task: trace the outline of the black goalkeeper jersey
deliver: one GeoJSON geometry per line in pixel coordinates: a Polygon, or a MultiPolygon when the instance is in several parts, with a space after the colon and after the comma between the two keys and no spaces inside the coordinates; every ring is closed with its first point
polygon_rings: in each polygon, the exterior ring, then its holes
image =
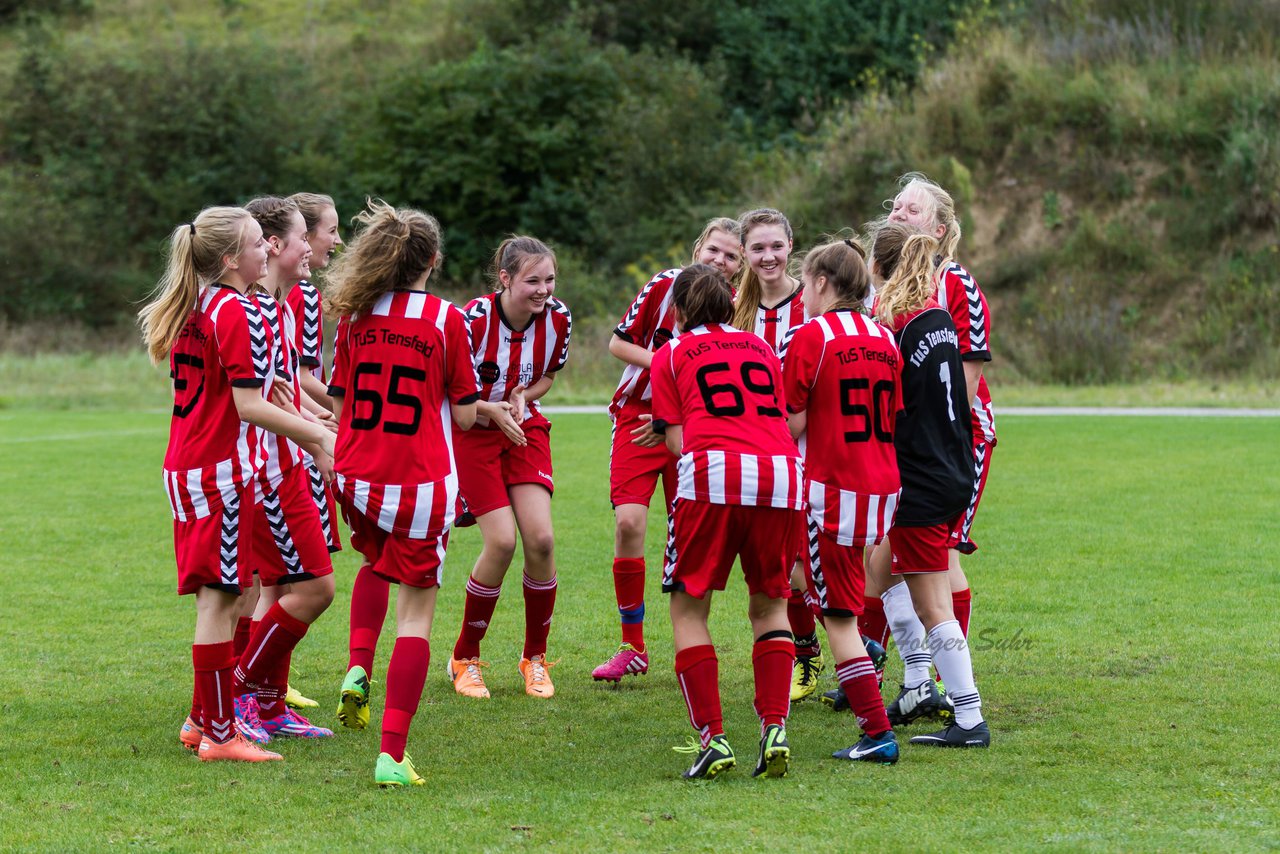
{"type": "Polygon", "coordinates": [[[948,312],[934,304],[909,317],[898,328],[896,336],[903,359],[902,384],[903,409],[898,416],[894,438],[903,491],[894,523],[908,527],[926,527],[951,521],[967,507],[974,486],[975,470],[971,417],[956,329],[948,312]]]}

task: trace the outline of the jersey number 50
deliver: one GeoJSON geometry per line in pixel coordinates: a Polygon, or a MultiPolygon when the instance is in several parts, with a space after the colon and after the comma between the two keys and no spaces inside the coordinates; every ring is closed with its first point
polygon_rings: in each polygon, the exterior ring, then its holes
{"type": "Polygon", "coordinates": [[[401,435],[414,435],[418,432],[423,412],[422,403],[418,397],[400,391],[400,381],[426,382],[426,374],[423,370],[402,365],[391,366],[385,399],[378,389],[369,387],[361,388],[361,377],[382,377],[384,365],[380,363],[365,362],[356,366],[353,377],[353,389],[354,407],[350,427],[354,430],[375,430],[381,422],[383,432],[401,435]],[[412,413],[409,421],[383,421],[384,404],[407,407],[412,413]],[[369,407],[366,416],[357,416],[361,403],[367,403],[369,407]]]}
{"type": "Polygon", "coordinates": [[[892,430],[888,425],[888,418],[894,414],[885,412],[893,393],[894,385],[891,380],[880,380],[871,388],[868,378],[847,378],[840,381],[840,398],[841,414],[848,418],[858,418],[862,425],[857,429],[845,431],[844,438],[847,443],[865,442],[870,440],[873,433],[878,441],[890,443],[894,440],[892,430]],[[867,395],[857,395],[856,392],[866,392],[870,387],[871,393],[867,402],[867,395]],[[862,397],[864,402],[859,402],[855,397],[862,397]]]}

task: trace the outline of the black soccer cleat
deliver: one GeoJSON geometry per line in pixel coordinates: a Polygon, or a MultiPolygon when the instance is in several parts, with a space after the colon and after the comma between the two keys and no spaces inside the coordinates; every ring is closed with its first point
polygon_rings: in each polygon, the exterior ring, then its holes
{"type": "Polygon", "coordinates": [[[884,764],[895,764],[899,757],[899,749],[894,732],[890,730],[876,737],[864,735],[858,743],[848,748],[832,753],[833,758],[855,761],[860,761],[884,764]]]}
{"type": "Polygon", "coordinates": [[[949,699],[938,687],[932,679],[927,679],[921,684],[909,689],[903,685],[897,698],[885,708],[890,725],[896,727],[907,724],[924,717],[933,717],[946,722],[954,719],[954,708],[949,699]]]}
{"type": "Polygon", "coordinates": [[[986,748],[990,746],[991,737],[987,723],[983,721],[968,730],[953,723],[938,732],[911,737],[910,743],[938,747],[967,748],[974,747],[986,748]]]}
{"type": "Polygon", "coordinates": [[[773,724],[766,727],[760,743],[760,749],[758,761],[753,773],[753,777],[764,776],[778,778],[787,776],[789,766],[790,750],[785,729],[782,725],[773,724]]]}
{"type": "Polygon", "coordinates": [[[822,703],[832,708],[833,711],[840,712],[848,710],[850,706],[846,695],[842,688],[837,688],[830,691],[824,692],[821,696],[822,703]]]}
{"type": "Polygon", "coordinates": [[[717,735],[711,739],[706,748],[702,748],[696,740],[691,739],[689,745],[672,748],[677,752],[697,754],[691,767],[682,774],[685,779],[713,779],[736,765],[736,758],[724,735],[717,735]]]}

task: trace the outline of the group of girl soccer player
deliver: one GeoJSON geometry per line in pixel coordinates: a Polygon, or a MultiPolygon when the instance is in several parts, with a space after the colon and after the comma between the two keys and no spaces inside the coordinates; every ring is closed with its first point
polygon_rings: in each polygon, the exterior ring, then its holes
{"type": "MultiPolygon", "coordinates": [[[[459,308],[427,289],[444,256],[441,226],[426,213],[370,201],[345,252],[332,199],[306,193],[205,210],[173,231],[166,274],[140,318],[150,356],[169,361],[175,403],[163,473],[173,515],[179,593],[196,596],[193,702],[179,739],[202,760],[279,761],[264,745],[276,737],[331,737],[297,710],[315,705],[289,686],[291,652],[335,596],[331,553],[341,549],[336,517],[340,510],[362,563],[352,586],[348,663],[336,717],[350,730],[368,727],[375,652],[395,583],[397,632],[387,666],[376,783],[389,787],[424,784],[405,748],[430,662],[430,633],[450,530],[477,524],[484,543],[466,584],[461,626],[445,670],[458,695],[488,698],[480,650],[519,541],[523,554],[524,644],[517,667],[531,698],[554,696],[547,648],[557,589],[550,502],[554,490],[549,421],[538,406],[567,360],[573,318],[557,294],[554,250],[532,236],[512,235],[494,252],[493,291],[459,308]],[[322,359],[325,315],[337,321],[330,376],[322,359]],[[310,276],[327,266],[324,303],[310,276]]],[[[708,630],[710,603],[738,561],[747,582],[759,744],[755,776],[781,777],[789,772],[789,703],[814,694],[823,664],[817,622],[826,632],[839,686],[823,699],[854,714],[863,736],[837,758],[893,764],[900,754],[893,727],[932,715],[947,725],[911,743],[960,747],[989,745],[967,646],[968,586],[960,565],[996,438],[981,364],[988,360],[986,302],[973,279],[953,258],[960,235],[952,201],[941,187],[914,173],[906,177],[890,212],[858,240],[833,238],[792,264],[792,229],[784,214],[768,208],[710,221],[694,243],[691,266],[661,272],[645,285],[614,331],[608,350],[627,365],[611,405],[610,497],[616,513],[613,573],[622,644],[591,676],[610,683],[646,672],[644,546],[649,504],[660,480],[669,524],[661,587],[669,594],[675,672],[694,730],[686,778],[713,778],[736,764],[722,725],[716,648],[708,630]],[[902,691],[886,709],[879,687],[890,628],[905,669],[902,691]]]]}

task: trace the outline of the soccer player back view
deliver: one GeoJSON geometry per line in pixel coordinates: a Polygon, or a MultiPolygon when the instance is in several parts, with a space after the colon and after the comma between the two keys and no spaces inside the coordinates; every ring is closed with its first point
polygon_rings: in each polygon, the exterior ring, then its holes
{"type": "MultiPolygon", "coordinates": [[[[380,752],[374,778],[381,787],[424,784],[405,749],[411,723],[420,702],[430,659],[429,636],[458,489],[451,427],[470,428],[475,418],[476,384],[470,358],[466,322],[459,308],[426,291],[427,281],[440,260],[442,240],[438,223],[426,214],[373,202],[358,219],[365,227],[335,266],[328,308],[340,316],[330,390],[341,425],[334,459],[343,511],[352,531],[351,542],[375,573],[398,585],[397,636],[388,667],[380,752]]],[[[368,723],[368,673],[354,665],[343,684],[340,717],[346,726],[361,729],[368,723]]]]}
{"type": "Polygon", "coordinates": [[[786,776],[790,753],[784,724],[789,711],[789,676],[795,648],[787,620],[788,571],[799,548],[803,471],[784,420],[779,360],[759,336],[728,327],[732,309],[730,288],[720,272],[704,264],[682,270],[672,289],[681,334],[655,353],[652,368],[654,429],[664,433],[669,450],[679,455],[677,494],[663,587],[671,596],[675,670],[699,739],[687,749],[696,756],[685,778],[712,778],[737,763],[723,732],[718,683],[718,660],[707,626],[712,590],[723,590],[735,558],[740,559],[750,595],[749,613],[754,639],[755,709],[761,721],[761,743],[755,775],[786,776]]]}

